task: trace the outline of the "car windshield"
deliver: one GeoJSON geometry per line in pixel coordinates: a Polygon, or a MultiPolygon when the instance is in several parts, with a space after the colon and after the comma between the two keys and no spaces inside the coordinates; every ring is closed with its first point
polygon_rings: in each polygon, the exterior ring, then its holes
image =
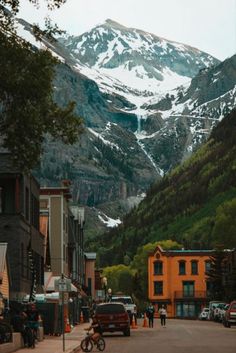
{"type": "Polygon", "coordinates": [[[124,304],[133,304],[132,300],[131,298],[127,298],[121,297],[122,298],[116,297],[114,298],[112,298],[111,301],[114,302],[122,302],[124,304]]]}
{"type": "Polygon", "coordinates": [[[231,309],[236,310],[236,303],[234,303],[233,305],[232,303],[231,309]]]}
{"type": "Polygon", "coordinates": [[[224,304],[220,304],[219,303],[218,308],[223,309],[225,306],[225,302],[224,304]]]}
{"type": "Polygon", "coordinates": [[[209,312],[209,308],[206,308],[202,310],[205,312],[209,312]]]}
{"type": "Polygon", "coordinates": [[[124,313],[125,311],[125,309],[123,305],[115,304],[109,304],[107,305],[98,305],[96,309],[96,314],[103,314],[120,313],[124,313]]]}

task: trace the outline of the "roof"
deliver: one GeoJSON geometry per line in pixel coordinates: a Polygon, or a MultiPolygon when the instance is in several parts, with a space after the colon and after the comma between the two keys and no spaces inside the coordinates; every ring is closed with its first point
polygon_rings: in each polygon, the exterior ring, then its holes
{"type": "Polygon", "coordinates": [[[164,255],[169,256],[179,256],[186,255],[184,256],[199,255],[208,256],[212,255],[215,251],[214,249],[209,250],[205,249],[202,250],[198,249],[187,249],[171,250],[163,250],[161,246],[159,245],[157,245],[157,246],[155,249],[149,256],[151,256],[155,255],[158,251],[164,255]]]}
{"type": "Polygon", "coordinates": [[[3,276],[3,274],[5,269],[6,259],[7,247],[7,243],[0,243],[0,278],[4,277],[3,276]]]}
{"type": "Polygon", "coordinates": [[[96,260],[96,253],[94,252],[86,252],[84,253],[87,260],[96,260]]]}

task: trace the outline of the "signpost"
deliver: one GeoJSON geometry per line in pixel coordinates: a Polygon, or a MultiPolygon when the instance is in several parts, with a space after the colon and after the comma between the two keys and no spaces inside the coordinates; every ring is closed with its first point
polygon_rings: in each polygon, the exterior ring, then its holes
{"type": "Polygon", "coordinates": [[[64,277],[64,274],[61,274],[61,276],[59,279],[55,280],[55,290],[58,290],[59,292],[59,303],[61,306],[61,318],[62,328],[63,348],[63,352],[65,352],[65,331],[64,312],[64,304],[67,304],[68,302],[68,292],[71,291],[71,280],[64,277]]]}

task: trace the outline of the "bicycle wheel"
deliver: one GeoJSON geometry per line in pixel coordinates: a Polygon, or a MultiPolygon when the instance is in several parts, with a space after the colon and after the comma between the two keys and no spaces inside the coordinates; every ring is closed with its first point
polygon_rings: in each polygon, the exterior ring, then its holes
{"type": "Polygon", "coordinates": [[[86,339],[86,338],[82,340],[80,346],[83,352],[90,352],[93,348],[93,344],[91,340],[90,339],[86,339]]]}
{"type": "Polygon", "coordinates": [[[99,351],[103,351],[105,348],[105,342],[103,338],[99,338],[97,343],[97,347],[99,351]]]}

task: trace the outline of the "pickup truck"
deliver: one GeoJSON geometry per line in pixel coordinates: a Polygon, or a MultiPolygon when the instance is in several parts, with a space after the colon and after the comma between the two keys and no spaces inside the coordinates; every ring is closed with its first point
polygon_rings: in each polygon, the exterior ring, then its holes
{"type": "Polygon", "coordinates": [[[133,301],[132,297],[127,295],[112,295],[111,298],[110,302],[119,302],[123,303],[129,315],[130,319],[131,322],[134,314],[134,316],[136,322],[137,316],[137,307],[133,301]]]}

